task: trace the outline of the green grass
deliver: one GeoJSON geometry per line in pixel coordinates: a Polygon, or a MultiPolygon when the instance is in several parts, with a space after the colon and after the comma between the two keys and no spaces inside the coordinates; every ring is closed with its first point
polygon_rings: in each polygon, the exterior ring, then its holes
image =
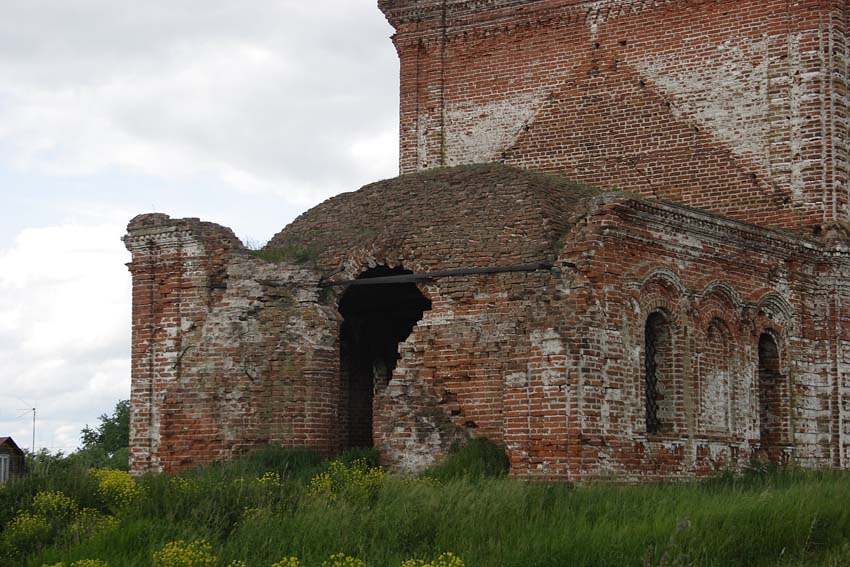
{"type": "Polygon", "coordinates": [[[503,477],[507,475],[509,468],[509,459],[502,449],[486,439],[473,439],[462,446],[456,445],[451,448],[448,458],[438,463],[425,472],[425,476],[440,481],[445,481],[462,479],[473,480],[489,477],[503,477]]]}
{"type": "Polygon", "coordinates": [[[297,243],[292,243],[276,247],[266,247],[259,249],[248,251],[254,256],[268,262],[275,263],[287,262],[297,264],[305,264],[312,263],[317,257],[319,252],[315,246],[311,245],[304,245],[297,243]]]}
{"type": "MultiPolygon", "coordinates": [[[[57,541],[23,556],[0,558],[0,564],[35,566],[98,557],[113,567],[151,566],[152,553],[173,539],[209,539],[224,566],[233,559],[245,559],[249,566],[267,566],[287,555],[298,555],[307,566],[319,566],[332,553],[341,551],[364,560],[369,567],[396,567],[407,558],[432,558],[445,550],[458,554],[468,567],[637,566],[834,566],[850,564],[850,474],[836,471],[764,470],[737,477],[729,474],[701,482],[640,485],[596,484],[579,487],[564,483],[525,482],[503,478],[504,456],[490,445],[478,443],[460,450],[419,480],[387,474],[381,487],[362,500],[330,499],[309,493],[310,479],[328,466],[309,452],[268,449],[232,463],[203,468],[183,475],[191,489],[178,489],[167,475],[150,475],[139,479],[143,497],[129,509],[116,512],[99,498],[96,482],[84,470],[69,470],[16,483],[0,491],[0,511],[4,526],[18,508],[26,508],[38,490],[61,490],[81,503],[118,516],[120,528],[74,545],[57,541]],[[270,471],[280,474],[281,482],[261,483],[255,479],[270,471]]],[[[346,461],[375,459],[372,452],[345,455],[346,461]]]]}

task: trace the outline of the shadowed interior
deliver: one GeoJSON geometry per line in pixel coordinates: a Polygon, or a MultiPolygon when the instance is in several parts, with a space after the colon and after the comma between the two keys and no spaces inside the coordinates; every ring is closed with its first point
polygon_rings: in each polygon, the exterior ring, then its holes
{"type": "MultiPolygon", "coordinates": [[[[425,311],[431,309],[431,303],[413,283],[390,283],[372,285],[352,286],[344,293],[339,303],[339,310],[343,317],[340,340],[341,376],[343,387],[343,442],[346,447],[371,447],[373,443],[373,399],[375,390],[387,386],[399,360],[398,345],[408,337],[425,311]]],[[[408,270],[379,266],[363,273],[359,279],[411,274],[408,270]]]]}

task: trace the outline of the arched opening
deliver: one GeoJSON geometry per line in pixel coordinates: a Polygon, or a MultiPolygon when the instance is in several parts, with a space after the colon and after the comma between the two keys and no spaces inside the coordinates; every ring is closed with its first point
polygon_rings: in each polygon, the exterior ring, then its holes
{"type": "Polygon", "coordinates": [[[787,394],[783,378],[780,372],[780,360],[778,346],[774,337],[769,333],[765,332],[760,335],[758,349],[758,378],[760,441],[762,451],[770,460],[777,460],[781,458],[781,451],[780,447],[786,441],[788,408],[787,394]]]}
{"type": "Polygon", "coordinates": [[[671,329],[667,318],[662,312],[653,312],[647,319],[645,327],[644,373],[646,417],[646,430],[648,434],[656,434],[664,430],[671,428],[675,418],[675,412],[673,390],[671,379],[673,375],[672,366],[673,355],[671,329]]]}
{"type": "MultiPolygon", "coordinates": [[[[352,285],[345,292],[339,301],[339,310],[343,317],[340,333],[340,346],[342,389],[341,417],[344,436],[342,442],[346,448],[373,446],[373,402],[374,392],[388,383],[399,360],[398,345],[408,337],[425,311],[431,309],[431,303],[420,291],[415,283],[383,283],[371,285],[352,285]]],[[[379,266],[363,273],[358,279],[405,275],[412,272],[397,268],[379,266]]]]}

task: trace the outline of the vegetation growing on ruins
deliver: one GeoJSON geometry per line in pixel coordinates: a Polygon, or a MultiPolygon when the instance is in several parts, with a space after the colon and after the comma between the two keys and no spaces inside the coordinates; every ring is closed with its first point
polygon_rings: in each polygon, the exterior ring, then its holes
{"type": "Polygon", "coordinates": [[[319,253],[315,246],[298,242],[291,242],[272,247],[267,244],[260,244],[248,242],[246,246],[251,254],[256,257],[271,263],[278,263],[285,262],[297,264],[307,264],[313,262],[319,253]]]}
{"type": "Polygon", "coordinates": [[[523,482],[504,478],[504,455],[484,441],[454,451],[447,461],[418,478],[390,474],[375,466],[373,453],[349,453],[327,463],[311,452],[270,448],[230,463],[212,466],[176,475],[147,475],[134,480],[125,472],[107,470],[92,471],[79,465],[55,468],[50,474],[36,474],[0,489],[0,564],[56,567],[124,566],[297,567],[550,567],[554,565],[679,566],[834,566],[850,564],[850,480],[846,472],[754,469],[743,475],[726,474],[707,481],[633,486],[605,483],[577,487],[565,483],[523,482]]]}

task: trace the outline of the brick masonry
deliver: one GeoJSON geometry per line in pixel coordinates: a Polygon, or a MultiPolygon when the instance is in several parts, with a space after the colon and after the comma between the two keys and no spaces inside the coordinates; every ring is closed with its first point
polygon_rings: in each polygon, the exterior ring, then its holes
{"type": "Polygon", "coordinates": [[[384,0],[380,5],[395,28],[402,69],[401,176],[332,198],[296,219],[257,254],[247,251],[229,229],[197,220],[146,214],[131,220],[125,241],[133,256],[133,364],[130,463],[134,472],[172,470],[222,459],[268,443],[314,448],[327,454],[371,440],[388,466],[412,472],[441,459],[453,443],[480,435],[506,447],[513,475],[534,478],[650,480],[699,476],[761,460],[846,468],[850,454],[850,249],[846,222],[845,2],[720,1],[384,0]],[[530,264],[543,263],[552,269],[445,277],[412,283],[377,286],[327,285],[371,276],[530,264]]]}
{"type": "Polygon", "coordinates": [[[553,173],[601,187],[615,188],[686,204],[745,221],[785,228],[808,226],[848,217],[847,34],[848,6],[841,0],[381,0],[379,4],[397,30],[394,40],[401,60],[401,172],[473,162],[496,161],[553,173]]]}

